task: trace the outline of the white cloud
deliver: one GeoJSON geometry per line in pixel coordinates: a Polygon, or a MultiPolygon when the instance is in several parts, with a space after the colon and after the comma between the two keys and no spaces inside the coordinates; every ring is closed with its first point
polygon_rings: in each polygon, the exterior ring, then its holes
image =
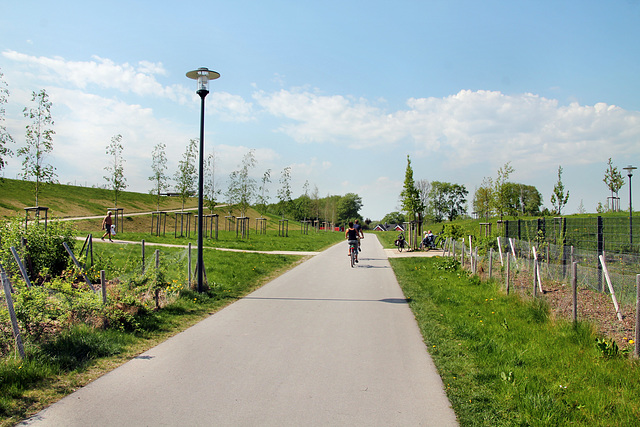
{"type": "Polygon", "coordinates": [[[153,96],[166,98],[179,102],[185,102],[191,98],[191,93],[182,85],[175,85],[165,86],[157,81],[156,76],[159,75],[163,76],[167,74],[162,63],[154,63],[147,61],[140,61],[137,65],[125,64],[117,64],[112,60],[94,56],[92,61],[68,61],[61,57],[36,57],[9,50],[5,50],[2,54],[5,58],[37,68],[38,77],[48,82],[66,82],[72,84],[75,88],[85,89],[90,85],[105,88],[116,89],[125,93],[132,93],[143,96],[153,96]]]}
{"type": "Polygon", "coordinates": [[[325,142],[346,144],[352,148],[370,149],[385,146],[393,146],[407,150],[407,145],[420,156],[438,153],[449,162],[462,166],[491,161],[498,164],[508,161],[531,166],[532,158],[541,163],[557,163],[560,157],[564,163],[591,163],[618,153],[640,152],[636,142],[640,137],[640,113],[601,103],[591,106],[582,106],[576,103],[565,106],[558,105],[558,101],[531,94],[508,95],[493,91],[463,91],[444,98],[412,98],[407,101],[407,109],[389,113],[363,99],[353,99],[338,95],[324,96],[309,91],[282,90],[273,93],[257,92],[254,97],[259,105],[274,116],[290,121],[279,127],[280,131],[303,143],[320,143],[325,142]]]}
{"type": "MultiPolygon", "coordinates": [[[[91,61],[69,61],[60,57],[36,57],[10,50],[4,50],[1,55],[17,63],[28,65],[30,69],[22,71],[28,74],[31,79],[37,79],[55,86],[68,85],[72,88],[88,91],[91,86],[103,89],[114,89],[123,93],[130,93],[143,97],[152,97],[163,98],[182,104],[195,104],[199,99],[193,90],[181,84],[164,85],[158,81],[157,76],[165,77],[169,74],[162,63],[143,60],[134,65],[128,63],[118,64],[111,60],[94,55],[91,61]]],[[[207,114],[214,114],[221,120],[228,121],[245,122],[252,120],[252,104],[246,101],[240,96],[227,93],[213,91],[207,104],[207,114]]]]}

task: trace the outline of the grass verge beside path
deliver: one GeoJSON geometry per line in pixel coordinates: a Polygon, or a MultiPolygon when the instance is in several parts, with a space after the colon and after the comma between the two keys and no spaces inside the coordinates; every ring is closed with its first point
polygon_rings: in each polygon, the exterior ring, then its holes
{"type": "Polygon", "coordinates": [[[442,378],[449,398],[461,424],[465,426],[555,426],[570,425],[593,426],[637,426],[640,419],[640,376],[637,362],[619,354],[605,357],[609,353],[596,346],[596,338],[591,327],[585,324],[573,325],[565,321],[551,318],[548,309],[541,300],[523,301],[515,296],[506,296],[496,284],[484,282],[460,270],[454,259],[439,258],[407,258],[390,260],[402,288],[416,317],[425,341],[442,378]]]}
{"type": "MultiPolygon", "coordinates": [[[[16,354],[0,359],[0,426],[10,426],[33,414],[121,364],[203,319],[261,286],[274,277],[291,268],[304,258],[299,256],[233,253],[210,250],[204,251],[204,259],[212,289],[201,294],[186,289],[186,250],[179,248],[161,248],[161,268],[166,270],[167,279],[172,284],[163,295],[166,301],[161,310],[154,310],[153,301],[147,297],[129,323],[134,328],[106,329],[79,324],[64,328],[51,339],[41,340],[26,338],[27,359],[21,360],[16,354]]],[[[141,267],[140,245],[120,245],[100,243],[94,247],[97,264],[107,270],[108,280],[116,279],[123,284],[136,279],[133,271],[141,267]]],[[[122,288],[114,286],[113,292],[122,292],[122,288]]],[[[141,295],[132,295],[131,298],[140,299],[141,295]]],[[[146,257],[153,262],[151,254],[146,257]]]]}

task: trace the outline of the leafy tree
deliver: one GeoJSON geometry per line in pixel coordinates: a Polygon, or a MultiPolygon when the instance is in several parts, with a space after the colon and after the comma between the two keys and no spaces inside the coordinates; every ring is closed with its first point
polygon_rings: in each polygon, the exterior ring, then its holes
{"type": "Polygon", "coordinates": [[[395,211],[397,212],[392,212],[387,214],[382,218],[381,222],[385,224],[402,224],[404,220],[404,215],[400,212],[395,211]]]}
{"type": "Polygon", "coordinates": [[[215,175],[215,168],[216,158],[214,153],[210,153],[207,157],[205,164],[204,189],[203,197],[206,205],[212,214],[218,203],[218,198],[221,192],[216,182],[215,175]]]}
{"type": "Polygon", "coordinates": [[[336,209],[337,219],[339,223],[345,223],[349,221],[349,220],[362,219],[362,218],[359,212],[362,207],[362,201],[361,197],[356,194],[352,193],[348,193],[340,199],[337,205],[336,209]]]}
{"type": "Polygon", "coordinates": [[[502,219],[505,215],[509,213],[509,189],[507,185],[510,174],[515,171],[508,161],[507,163],[498,169],[496,180],[492,183],[494,184],[493,188],[492,201],[493,208],[497,215],[502,219]]]}
{"type": "Polygon", "coordinates": [[[180,195],[182,203],[182,209],[183,211],[187,199],[195,194],[196,190],[197,174],[196,164],[198,153],[198,139],[191,139],[186,147],[181,160],[178,163],[178,169],[174,176],[176,192],[180,195]]]}
{"type": "Polygon", "coordinates": [[[304,194],[291,201],[289,211],[289,215],[291,215],[292,219],[300,221],[305,220],[309,218],[309,207],[311,200],[309,196],[304,194]]]}
{"type": "Polygon", "coordinates": [[[286,166],[283,170],[279,181],[281,186],[279,190],[278,188],[277,194],[279,201],[279,213],[284,217],[285,213],[287,213],[289,207],[289,203],[292,201],[291,194],[291,189],[290,185],[291,179],[291,168],[286,166]]]}
{"type": "Polygon", "coordinates": [[[508,182],[504,186],[504,193],[506,196],[506,213],[515,217],[519,214],[532,216],[540,214],[540,207],[542,203],[542,197],[538,190],[533,186],[508,182]]]}
{"type": "Polygon", "coordinates": [[[465,203],[467,202],[466,197],[468,192],[463,185],[453,184],[446,182],[433,181],[431,184],[430,201],[430,205],[429,209],[436,222],[442,222],[446,218],[451,221],[466,213],[465,203]]]}
{"type": "Polygon", "coordinates": [[[482,182],[480,187],[476,189],[472,203],[473,209],[480,217],[488,219],[491,215],[492,209],[492,189],[493,185],[491,177],[485,177],[482,182]]]}
{"type": "Polygon", "coordinates": [[[165,172],[167,168],[166,147],[165,143],[158,143],[154,148],[152,155],[152,168],[153,174],[148,179],[153,182],[154,186],[150,193],[156,195],[157,205],[157,211],[160,211],[159,206],[162,192],[166,192],[169,187],[167,182],[168,178],[165,172]]]}
{"type": "Polygon", "coordinates": [[[421,218],[424,218],[426,215],[426,208],[428,203],[429,193],[431,188],[431,184],[427,179],[417,180],[415,186],[417,190],[419,195],[420,205],[422,207],[422,211],[419,213],[421,218]]]}
{"type": "Polygon", "coordinates": [[[466,214],[466,208],[465,206],[467,202],[466,197],[469,194],[464,185],[455,184],[451,184],[449,191],[448,199],[448,213],[447,213],[449,221],[453,221],[458,217],[462,215],[466,214]]]}
{"type": "Polygon", "coordinates": [[[23,166],[23,177],[28,180],[31,176],[35,179],[34,184],[35,205],[39,206],[39,202],[38,197],[41,190],[41,184],[55,182],[55,168],[50,165],[44,164],[45,156],[53,150],[53,135],[56,133],[51,128],[54,124],[51,114],[51,103],[45,90],[44,89],[37,93],[32,91],[32,97],[31,101],[36,103],[36,107],[31,109],[24,108],[23,113],[25,117],[33,120],[32,124],[26,126],[26,145],[17,150],[17,154],[24,157],[22,164],[23,166]]]}
{"type": "Polygon", "coordinates": [[[565,189],[561,178],[563,169],[560,165],[558,168],[558,181],[554,186],[553,193],[551,196],[551,202],[554,210],[554,214],[560,215],[562,214],[562,210],[567,203],[569,198],[569,191],[567,190],[565,195],[565,189]]]}
{"type": "Polygon", "coordinates": [[[255,166],[256,162],[254,154],[254,150],[250,150],[243,158],[241,165],[239,170],[233,171],[230,175],[230,179],[229,188],[227,192],[227,198],[230,204],[238,205],[241,211],[243,217],[250,204],[256,190],[256,181],[250,175],[250,170],[255,166]]]}
{"type": "Polygon", "coordinates": [[[13,155],[13,153],[6,145],[13,142],[13,139],[4,125],[5,117],[5,111],[4,104],[8,102],[9,91],[6,83],[3,79],[3,75],[0,71],[0,171],[6,166],[6,158],[13,155]]]}
{"type": "Polygon", "coordinates": [[[123,149],[122,140],[122,135],[119,134],[112,137],[110,144],[107,147],[106,152],[111,158],[110,164],[103,168],[111,174],[103,178],[108,182],[108,186],[112,188],[114,192],[114,205],[117,209],[117,202],[120,192],[127,187],[123,166],[124,160],[122,156],[123,149]]]}
{"type": "MultiPolygon", "coordinates": [[[[613,200],[614,194],[617,199],[620,188],[624,185],[624,179],[621,173],[617,167],[613,167],[611,157],[608,160],[608,166],[603,180],[608,187],[611,192],[611,196],[613,200]]],[[[611,211],[619,210],[619,204],[615,205],[612,201],[611,211]]]]}
{"type": "Polygon", "coordinates": [[[416,187],[413,175],[413,170],[411,166],[411,161],[409,155],[407,155],[407,166],[405,172],[405,179],[403,189],[400,194],[401,209],[407,214],[407,219],[412,221],[417,219],[421,220],[420,216],[424,209],[424,207],[421,202],[420,193],[416,187]]]}

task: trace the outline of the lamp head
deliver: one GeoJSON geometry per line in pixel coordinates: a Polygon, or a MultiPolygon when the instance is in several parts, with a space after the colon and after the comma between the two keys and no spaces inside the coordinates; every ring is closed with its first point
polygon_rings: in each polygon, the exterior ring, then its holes
{"type": "Polygon", "coordinates": [[[630,165],[626,166],[628,167],[622,168],[627,171],[629,179],[630,178],[632,177],[633,170],[638,169],[635,167],[630,165]]]}
{"type": "Polygon", "coordinates": [[[218,72],[210,70],[205,67],[202,67],[192,71],[186,73],[186,76],[197,81],[197,93],[205,93],[205,94],[209,92],[209,81],[219,78],[221,76],[218,72]]]}

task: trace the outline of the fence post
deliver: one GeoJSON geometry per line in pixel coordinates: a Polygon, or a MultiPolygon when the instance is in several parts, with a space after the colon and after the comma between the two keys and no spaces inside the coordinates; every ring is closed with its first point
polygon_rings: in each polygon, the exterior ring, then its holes
{"type": "Polygon", "coordinates": [[[489,268],[488,266],[489,271],[488,276],[489,274],[489,280],[493,279],[492,278],[492,274],[493,256],[493,248],[490,248],[489,259],[489,268]]]}
{"type": "Polygon", "coordinates": [[[191,248],[191,242],[189,242],[188,247],[188,289],[192,289],[192,267],[191,248]]]}
{"type": "Polygon", "coordinates": [[[65,241],[64,243],[63,241],[63,246],[71,258],[74,263],[74,264],[80,271],[82,275],[89,287],[93,292],[96,292],[96,290],[80,265],[72,251],[65,241]]]}
{"type": "Polygon", "coordinates": [[[157,249],[155,251],[155,268],[158,269],[159,269],[160,263],[160,251],[161,250],[157,249]]]}
{"type": "Polygon", "coordinates": [[[617,317],[619,321],[623,320],[618,303],[616,298],[614,289],[606,266],[606,262],[604,256],[600,254],[599,258],[609,289],[614,306],[616,310],[617,317]]]}
{"type": "Polygon", "coordinates": [[[105,270],[101,270],[100,273],[101,282],[102,294],[103,304],[105,304],[105,306],[107,302],[106,283],[106,275],[105,270]]]}
{"type": "MultiPolygon", "coordinates": [[[[603,219],[600,215],[597,218],[597,258],[603,255],[604,247],[604,236],[603,232],[604,230],[603,219]]],[[[597,279],[598,291],[601,292],[603,291],[602,273],[602,267],[601,263],[597,262],[597,279]]]]}
{"type": "Polygon", "coordinates": [[[478,272],[478,250],[477,246],[474,250],[473,256],[474,262],[474,274],[477,274],[478,272]]]}
{"type": "Polygon", "coordinates": [[[25,355],[23,344],[14,308],[11,294],[11,290],[8,278],[4,269],[0,263],[0,281],[2,281],[3,288],[5,294],[7,307],[10,315],[12,326],[13,333],[21,358],[24,359],[25,355]]]}
{"type": "Polygon", "coordinates": [[[536,277],[537,275],[538,265],[538,261],[536,256],[534,259],[533,278],[533,296],[536,297],[537,297],[536,277]]]}
{"type": "Polygon", "coordinates": [[[506,258],[506,267],[507,271],[506,272],[506,294],[509,295],[510,289],[510,258],[511,258],[510,254],[507,253],[506,258]]]}
{"type": "Polygon", "coordinates": [[[636,313],[635,336],[635,343],[634,341],[635,346],[634,355],[636,358],[640,357],[639,349],[640,343],[640,273],[636,277],[636,292],[637,296],[636,303],[636,313]]]}
{"type": "Polygon", "coordinates": [[[28,288],[32,287],[31,286],[31,283],[26,270],[15,248],[16,247],[11,246],[10,249],[15,260],[18,265],[19,269],[28,288]]]}
{"type": "Polygon", "coordinates": [[[143,238],[141,241],[141,248],[142,266],[142,273],[144,276],[145,272],[145,241],[143,238]]]}
{"type": "Polygon", "coordinates": [[[574,326],[577,322],[577,262],[573,262],[572,265],[572,271],[571,269],[572,278],[573,302],[572,309],[573,320],[574,326]]]}
{"type": "Polygon", "coordinates": [[[465,249],[464,239],[462,239],[461,257],[461,265],[463,269],[464,267],[465,249]]]}
{"type": "Polygon", "coordinates": [[[499,254],[501,266],[505,265],[504,264],[503,261],[503,257],[502,250],[501,239],[499,235],[497,238],[499,254]]]}

